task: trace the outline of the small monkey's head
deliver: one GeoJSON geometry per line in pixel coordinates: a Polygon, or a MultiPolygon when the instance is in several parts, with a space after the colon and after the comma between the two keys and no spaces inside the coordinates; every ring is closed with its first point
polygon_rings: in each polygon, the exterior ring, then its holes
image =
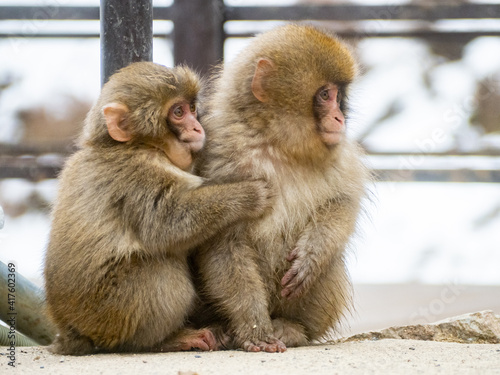
{"type": "Polygon", "coordinates": [[[200,79],[195,73],[186,67],[181,66],[170,69],[151,62],[137,62],[126,67],[111,76],[108,82],[103,86],[100,97],[87,116],[82,143],[88,145],[130,145],[140,143],[163,149],[173,163],[184,169],[187,162],[191,163],[190,154],[199,151],[203,146],[205,134],[197,118],[197,96],[200,89],[200,79]],[[188,152],[189,160],[181,161],[188,152]]]}
{"type": "Polygon", "coordinates": [[[333,35],[309,25],[288,24],[257,36],[249,46],[233,62],[228,64],[219,82],[219,91],[230,92],[234,96],[227,99],[234,108],[238,108],[245,118],[253,117],[249,123],[267,133],[268,139],[274,139],[276,144],[289,151],[303,154],[308,152],[319,153],[313,150],[323,150],[327,152],[343,140],[345,129],[346,89],[356,75],[357,68],[356,63],[348,47],[333,35]]]}

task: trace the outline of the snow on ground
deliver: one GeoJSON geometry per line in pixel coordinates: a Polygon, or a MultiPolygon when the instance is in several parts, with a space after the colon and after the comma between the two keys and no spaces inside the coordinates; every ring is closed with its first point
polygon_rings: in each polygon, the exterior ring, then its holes
{"type": "MultiPolygon", "coordinates": [[[[500,187],[496,184],[408,183],[397,183],[386,182],[375,184],[369,202],[365,204],[367,212],[360,223],[360,235],[353,241],[349,269],[355,283],[401,283],[416,282],[438,284],[455,283],[500,285],[500,216],[490,219],[491,214],[500,210],[500,187]]],[[[0,232],[0,262],[15,261],[20,273],[40,284],[42,272],[43,256],[48,239],[50,224],[48,216],[40,213],[29,213],[17,218],[6,217],[5,226],[0,232]]],[[[17,182],[3,181],[0,185],[0,191],[14,200],[30,194],[35,190],[51,199],[56,188],[55,181],[26,185],[17,182]]]]}
{"type": "Polygon", "coordinates": [[[50,227],[50,222],[48,216],[39,212],[37,213],[30,213],[13,219],[6,216],[4,227],[0,232],[0,261],[5,263],[14,262],[16,265],[16,271],[37,284],[42,286],[43,256],[48,239],[50,227]]]}
{"type": "Polygon", "coordinates": [[[369,208],[368,213],[360,225],[361,236],[354,242],[356,249],[350,268],[354,281],[362,283],[390,283],[413,282],[431,283],[500,284],[500,214],[500,188],[499,184],[461,183],[404,183],[384,182],[376,184],[372,201],[366,204],[369,208]],[[496,212],[496,218],[490,217],[496,212]]]}

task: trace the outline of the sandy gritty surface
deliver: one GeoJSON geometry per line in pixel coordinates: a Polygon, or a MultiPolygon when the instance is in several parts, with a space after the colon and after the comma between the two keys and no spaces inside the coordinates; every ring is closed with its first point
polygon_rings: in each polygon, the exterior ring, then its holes
{"type": "Polygon", "coordinates": [[[16,357],[17,367],[14,369],[7,365],[6,347],[0,348],[0,373],[39,374],[139,374],[192,375],[257,374],[261,375],[282,374],[288,375],[301,374],[436,374],[500,374],[500,345],[443,343],[408,340],[380,340],[313,346],[289,349],[284,353],[248,353],[240,351],[167,353],[155,354],[104,354],[79,357],[52,355],[43,347],[31,347],[17,348],[16,357]]]}
{"type": "MultiPolygon", "coordinates": [[[[377,341],[351,342],[289,349],[286,353],[279,354],[257,353],[246,353],[241,351],[168,353],[156,354],[106,354],[78,357],[52,355],[43,347],[16,347],[16,369],[8,366],[8,348],[0,347],[0,374],[125,374],[199,375],[250,374],[268,375],[323,374],[425,374],[500,374],[500,344],[465,344],[404,340],[381,340],[377,341]]],[[[343,336],[399,325],[430,323],[444,318],[471,312],[489,309],[500,315],[500,286],[472,286],[454,285],[428,286],[407,284],[403,285],[355,285],[355,302],[356,312],[344,326],[343,336]]]]}

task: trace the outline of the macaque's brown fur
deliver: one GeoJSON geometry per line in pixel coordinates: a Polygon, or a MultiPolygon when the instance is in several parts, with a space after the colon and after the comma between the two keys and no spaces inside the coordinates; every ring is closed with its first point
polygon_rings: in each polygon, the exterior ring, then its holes
{"type": "Polygon", "coordinates": [[[204,297],[222,321],[227,321],[236,345],[250,351],[284,351],[286,346],[300,346],[320,338],[337,325],[351,303],[351,290],[345,264],[345,249],[355,228],[368,174],[362,162],[360,148],[342,132],[323,130],[328,127],[343,128],[344,91],[356,74],[355,62],[348,48],[335,37],[313,27],[292,24],[272,30],[259,36],[231,62],[226,65],[215,82],[213,92],[207,95],[208,113],[202,120],[207,133],[207,144],[197,169],[201,175],[219,182],[247,179],[266,179],[278,192],[271,211],[263,217],[234,225],[220,237],[203,245],[196,258],[204,297]]]}
{"type": "MultiPolygon", "coordinates": [[[[45,281],[48,312],[59,332],[51,350],[57,353],[78,355],[102,351],[153,351],[188,350],[194,347],[203,350],[218,349],[211,330],[185,328],[186,321],[197,300],[187,260],[190,250],[234,222],[259,216],[269,204],[270,194],[265,181],[252,181],[218,185],[207,184],[205,180],[179,168],[170,158],[172,154],[181,165],[190,166],[192,145],[173,133],[167,123],[171,104],[178,101],[187,106],[191,122],[196,128],[196,150],[202,145],[204,134],[196,118],[195,102],[200,86],[198,77],[184,66],[171,69],[151,63],[143,62],[130,65],[112,76],[86,119],[80,150],[68,160],[60,177],[59,195],[53,213],[53,219],[45,266],[45,281]]],[[[191,131],[183,120],[178,120],[178,130],[191,131]]]]}

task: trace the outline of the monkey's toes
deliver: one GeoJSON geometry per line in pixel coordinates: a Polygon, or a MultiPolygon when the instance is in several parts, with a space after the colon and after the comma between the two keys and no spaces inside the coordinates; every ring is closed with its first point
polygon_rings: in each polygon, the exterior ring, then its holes
{"type": "Polygon", "coordinates": [[[179,339],[181,344],[179,349],[183,351],[194,350],[192,349],[204,351],[217,350],[217,342],[214,334],[208,329],[202,329],[190,333],[179,339]]]}
{"type": "Polygon", "coordinates": [[[281,353],[286,351],[287,350],[286,345],[280,340],[276,339],[271,339],[268,343],[267,341],[263,351],[270,352],[277,352],[281,353]]]}
{"type": "Polygon", "coordinates": [[[247,341],[243,343],[242,346],[243,349],[248,352],[259,352],[261,351],[260,347],[256,345],[253,342],[247,341]]]}
{"type": "Polygon", "coordinates": [[[216,337],[212,331],[208,329],[202,329],[204,330],[200,330],[199,337],[199,339],[203,341],[204,347],[208,349],[200,349],[205,351],[212,350],[217,350],[218,348],[216,337]]]}
{"type": "Polygon", "coordinates": [[[269,339],[266,341],[260,341],[260,340],[253,342],[249,341],[243,342],[243,349],[249,352],[258,352],[262,351],[270,353],[274,353],[278,352],[281,353],[287,351],[286,345],[281,341],[277,339],[269,339]]]}

